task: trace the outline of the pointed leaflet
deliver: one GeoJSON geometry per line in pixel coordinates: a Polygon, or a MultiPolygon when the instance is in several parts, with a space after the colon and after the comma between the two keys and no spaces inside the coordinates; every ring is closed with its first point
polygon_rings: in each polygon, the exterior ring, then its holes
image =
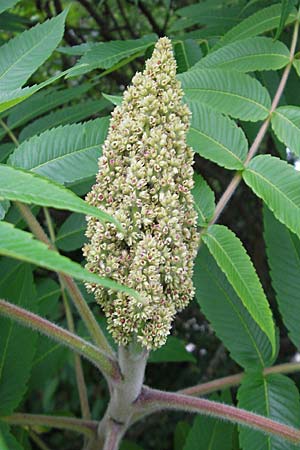
{"type": "Polygon", "coordinates": [[[221,225],[211,225],[203,236],[204,242],[215,259],[218,265],[225,274],[228,280],[246,308],[254,320],[265,333],[268,337],[272,346],[273,356],[276,351],[275,332],[275,328],[271,311],[258,277],[252,263],[241,242],[231,230],[221,225]]]}
{"type": "Polygon", "coordinates": [[[73,192],[54,182],[37,174],[32,173],[24,170],[14,168],[6,165],[0,164],[0,198],[31,204],[37,204],[41,206],[46,206],[61,209],[65,209],[74,212],[90,215],[98,218],[103,221],[108,221],[114,223],[120,229],[120,224],[113,217],[97,208],[91,206],[80,198],[76,196],[73,192]]]}
{"type": "MultiPolygon", "coordinates": [[[[31,370],[33,359],[36,349],[37,334],[31,330],[23,328],[15,322],[0,316],[0,396],[1,400],[0,407],[0,415],[9,415],[17,408],[21,401],[26,390],[31,370]]],[[[3,260],[1,264],[0,298],[3,298],[15,304],[24,308],[34,310],[35,303],[35,290],[30,266],[26,265],[21,265],[14,262],[3,260]]]]}
{"type": "Polygon", "coordinates": [[[22,87],[28,79],[36,70],[51,54],[57,46],[63,36],[65,19],[68,10],[66,10],[56,17],[34,27],[11,40],[0,48],[0,89],[8,91],[22,87]]]}
{"type": "Polygon", "coordinates": [[[296,171],[294,167],[275,157],[268,155],[259,155],[250,162],[243,174],[243,178],[246,183],[255,193],[258,197],[262,198],[269,208],[274,213],[275,217],[287,226],[293,232],[300,235],[300,173],[296,171]]]}
{"type": "Polygon", "coordinates": [[[232,287],[208,250],[205,246],[201,246],[195,263],[194,278],[193,278],[196,291],[196,298],[202,311],[209,321],[216,334],[222,341],[229,351],[231,356],[238,364],[247,369],[255,369],[267,367],[272,364],[274,358],[272,358],[272,348],[269,340],[265,334],[253,319],[232,287]]]}
{"type": "MultiPolygon", "coordinates": [[[[210,417],[199,415],[195,419],[192,427],[187,437],[183,450],[232,450],[232,435],[234,427],[233,423],[227,423],[217,419],[210,417]]],[[[224,403],[231,403],[231,394],[227,395],[227,392],[223,392],[221,396],[216,394],[209,397],[214,401],[218,401],[224,403]]]]}
{"type": "Polygon", "coordinates": [[[98,169],[97,161],[101,154],[101,146],[105,139],[107,133],[109,122],[109,117],[102,118],[80,124],[68,125],[47,131],[24,142],[16,149],[9,159],[9,164],[16,167],[27,169],[49,178],[62,184],[74,182],[78,180],[87,178],[96,174],[98,169]]]}
{"type": "Polygon", "coordinates": [[[65,251],[72,251],[81,248],[86,241],[85,232],[87,225],[85,217],[82,215],[74,213],[70,215],[66,221],[62,225],[59,229],[57,234],[55,243],[58,248],[65,251]]]}
{"type": "Polygon", "coordinates": [[[213,68],[236,70],[240,72],[248,72],[260,70],[275,70],[284,67],[289,63],[290,57],[288,48],[281,42],[265,37],[253,37],[229,44],[217,50],[210,53],[193,66],[192,70],[198,69],[213,68]]]}
{"type": "Polygon", "coordinates": [[[50,249],[43,243],[34,239],[30,233],[22,231],[14,227],[10,224],[6,222],[0,222],[0,254],[5,256],[32,263],[50,270],[68,275],[76,279],[92,283],[99,284],[109,289],[124,292],[140,300],[142,299],[137,292],[110,279],[97,276],[82,267],[78,264],[50,249]]]}
{"type": "Polygon", "coordinates": [[[32,122],[24,128],[22,130],[19,136],[19,141],[22,142],[35,135],[39,134],[52,128],[57,127],[60,125],[69,124],[79,122],[103,111],[109,104],[106,99],[102,98],[99,100],[92,100],[83,102],[54,111],[32,122]]]}
{"type": "MultiPolygon", "coordinates": [[[[267,31],[271,30],[279,26],[281,15],[281,4],[276,4],[260,10],[249,17],[248,17],[227,32],[217,45],[218,48],[230,42],[240,40],[261,34],[267,31]]],[[[296,10],[294,7],[293,9],[286,19],[285,24],[293,22],[296,18],[296,10]]]]}
{"type": "Polygon", "coordinates": [[[197,224],[202,227],[207,226],[210,220],[212,219],[215,208],[215,198],[214,193],[203,178],[198,174],[194,172],[194,189],[193,187],[192,192],[194,199],[194,207],[198,215],[197,220],[197,224]]]}
{"type": "Polygon", "coordinates": [[[243,120],[256,121],[264,119],[268,116],[271,105],[271,100],[267,91],[259,82],[248,75],[232,71],[216,69],[208,69],[202,70],[198,69],[189,71],[179,75],[178,78],[182,85],[186,99],[203,103],[217,110],[218,111],[243,120]]]}
{"type": "Polygon", "coordinates": [[[192,146],[195,151],[205,158],[211,160],[219,165],[228,169],[234,169],[236,170],[243,169],[243,163],[246,159],[248,148],[248,143],[242,129],[237,126],[234,121],[213,110],[206,105],[197,102],[191,101],[189,107],[192,113],[192,119],[187,138],[188,145],[192,146]]]}
{"type": "Polygon", "coordinates": [[[10,129],[16,128],[32,119],[45,113],[55,108],[76,98],[81,98],[87,91],[91,89],[92,85],[91,83],[83,83],[82,85],[74,87],[62,89],[52,88],[39,92],[34,96],[29,98],[22,103],[13,108],[10,112],[7,120],[7,124],[10,129]]]}
{"type": "MultiPolygon", "coordinates": [[[[280,374],[272,374],[265,376],[258,374],[257,375],[249,374],[243,378],[242,383],[238,391],[238,407],[249,410],[285,424],[292,426],[298,429],[300,426],[300,414],[299,393],[293,381],[287,377],[280,374]]],[[[243,450],[295,450],[299,447],[279,438],[268,436],[253,430],[240,427],[240,443],[243,450]]]]}
{"type": "Polygon", "coordinates": [[[109,69],[123,59],[135,54],[144,53],[149,46],[154,44],[157,39],[156,34],[151,34],[135,40],[117,41],[119,40],[102,43],[99,43],[93,46],[82,56],[70,73],[69,76],[77,76],[97,68],[109,69]]]}
{"type": "Polygon", "coordinates": [[[276,293],[276,297],[281,315],[290,337],[295,346],[300,350],[300,325],[299,321],[300,311],[300,239],[288,230],[285,226],[281,224],[267,208],[264,209],[264,234],[266,245],[268,260],[273,287],[276,293]]]}
{"type": "Polygon", "coordinates": [[[294,106],[283,106],[277,108],[272,115],[272,127],[275,133],[279,140],[285,144],[288,148],[298,156],[300,156],[300,107],[294,106]]]}

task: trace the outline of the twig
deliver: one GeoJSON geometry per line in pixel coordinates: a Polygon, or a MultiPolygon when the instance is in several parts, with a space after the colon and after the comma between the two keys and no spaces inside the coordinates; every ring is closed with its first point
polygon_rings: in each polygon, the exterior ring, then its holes
{"type": "Polygon", "coordinates": [[[17,146],[19,146],[19,142],[16,137],[14,133],[12,131],[6,124],[2,119],[0,119],[0,123],[2,127],[6,132],[9,136],[14,144],[17,146]]]}
{"type": "Polygon", "coordinates": [[[51,450],[42,440],[36,433],[31,430],[30,429],[28,433],[33,442],[42,450],[51,450]]]}
{"type": "Polygon", "coordinates": [[[98,423],[97,421],[80,419],[72,417],[60,416],[45,415],[41,415],[22,413],[16,413],[5,417],[1,417],[1,421],[3,421],[11,425],[27,426],[31,427],[38,426],[45,426],[47,427],[73,431],[78,433],[82,433],[88,437],[94,437],[97,431],[98,423]]]}

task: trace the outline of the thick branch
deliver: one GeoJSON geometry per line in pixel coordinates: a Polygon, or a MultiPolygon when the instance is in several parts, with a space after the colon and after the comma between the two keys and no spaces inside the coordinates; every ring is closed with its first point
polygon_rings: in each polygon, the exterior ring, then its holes
{"type": "Polygon", "coordinates": [[[92,344],[76,335],[31,312],[0,299],[0,314],[17,321],[23,325],[34,329],[68,347],[81,355],[90,361],[104,373],[108,377],[116,380],[120,380],[121,376],[116,362],[112,360],[104,353],[92,344]]]}
{"type": "Polygon", "coordinates": [[[144,410],[150,409],[154,407],[158,407],[162,410],[169,410],[184,411],[192,413],[198,413],[218,418],[243,425],[244,426],[261,431],[267,434],[274,435],[293,443],[300,443],[300,430],[294,428],[251,412],[239,408],[205,399],[192,397],[180,394],[145,388],[136,404],[136,406],[144,410]]]}
{"type": "Polygon", "coordinates": [[[16,413],[6,417],[1,417],[1,421],[3,421],[11,425],[30,426],[34,427],[39,426],[53,427],[54,428],[68,430],[84,434],[88,437],[92,437],[96,435],[98,423],[97,421],[80,419],[75,418],[71,417],[60,416],[40,415],[21,413],[16,413]]]}

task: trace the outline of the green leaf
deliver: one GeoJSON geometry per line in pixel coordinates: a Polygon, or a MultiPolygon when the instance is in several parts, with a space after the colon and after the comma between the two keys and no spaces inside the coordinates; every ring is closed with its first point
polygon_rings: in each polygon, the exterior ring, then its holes
{"type": "Polygon", "coordinates": [[[217,264],[214,259],[206,248],[202,245],[196,259],[194,273],[194,283],[196,290],[196,297],[201,309],[209,321],[216,334],[222,341],[226,347],[230,352],[232,358],[241,366],[248,369],[256,369],[270,366],[273,361],[270,341],[251,316],[217,264]]]}
{"type": "Polygon", "coordinates": [[[92,84],[88,83],[84,83],[83,85],[70,88],[62,89],[49,88],[49,89],[37,93],[12,109],[8,117],[7,124],[10,129],[13,129],[22,125],[30,120],[47,112],[54,108],[70,101],[75,98],[79,98],[84,95],[87,91],[91,89],[92,84]]]}
{"type": "Polygon", "coordinates": [[[278,39],[280,36],[284,28],[284,26],[289,15],[289,14],[294,8],[296,1],[294,0],[282,0],[281,3],[281,14],[280,21],[278,27],[276,31],[275,38],[273,39],[278,39]]]}
{"type": "MultiPolygon", "coordinates": [[[[191,429],[189,433],[185,444],[183,450],[232,450],[232,437],[234,425],[230,423],[223,422],[214,418],[198,415],[194,421],[191,429]]],[[[213,399],[219,401],[225,402],[224,393],[223,393],[222,397],[214,396],[213,399]]]]}
{"type": "Polygon", "coordinates": [[[23,129],[19,136],[19,141],[23,141],[35,135],[60,125],[75,123],[90,117],[102,111],[109,105],[106,99],[102,99],[100,100],[92,100],[74,105],[74,106],[65,107],[56,111],[50,113],[36,120],[23,129]]]}
{"type": "Polygon", "coordinates": [[[276,351],[275,328],[271,310],[253,265],[241,242],[231,230],[221,225],[211,225],[203,237],[204,242],[215,259],[219,267],[225,274],[228,280],[246,308],[254,320],[266,334],[271,343],[274,355],[276,351]]]}
{"type": "Polygon", "coordinates": [[[0,48],[0,89],[8,91],[20,88],[44,61],[49,57],[63,37],[65,20],[68,10],[67,8],[63,13],[52,19],[48,20],[44,24],[39,24],[27,31],[12,39],[6,44],[0,48]]]}
{"type": "Polygon", "coordinates": [[[269,208],[274,213],[275,217],[287,226],[293,232],[300,235],[300,173],[296,171],[294,167],[275,157],[268,155],[259,155],[250,162],[243,174],[244,181],[255,193],[258,197],[262,198],[269,208]]]}
{"type": "Polygon", "coordinates": [[[0,6],[0,14],[4,11],[8,9],[13,7],[14,5],[20,1],[21,0],[2,0],[2,2],[0,6]]]}
{"type": "MultiPolygon", "coordinates": [[[[266,376],[249,374],[243,377],[242,383],[238,391],[238,405],[239,407],[262,415],[277,421],[294,427],[298,429],[300,425],[300,414],[299,393],[293,381],[285,376],[280,374],[271,374],[266,376]]],[[[265,435],[260,432],[240,427],[240,442],[243,450],[295,450],[299,447],[278,438],[265,435]]]]}
{"type": "Polygon", "coordinates": [[[0,162],[4,162],[10,154],[14,150],[15,146],[14,144],[10,143],[5,143],[0,145],[0,162]]]}
{"type": "Polygon", "coordinates": [[[35,264],[50,270],[68,275],[76,279],[102,285],[107,288],[126,293],[136,298],[141,301],[141,297],[137,292],[110,279],[97,276],[82,267],[78,264],[50,249],[43,243],[34,239],[30,233],[14,228],[11,224],[2,221],[0,224],[0,254],[5,256],[35,264]]]}
{"type": "Polygon", "coordinates": [[[83,55],[70,73],[70,76],[77,76],[97,68],[105,69],[109,69],[123,59],[135,54],[143,54],[149,46],[153,45],[157,39],[157,37],[154,33],[135,40],[117,41],[112,41],[103,43],[99,43],[93,46],[83,55]]]}
{"type": "Polygon", "coordinates": [[[235,122],[217,112],[206,105],[197,102],[191,101],[189,107],[192,113],[192,118],[190,127],[187,138],[188,145],[192,146],[195,151],[205,158],[211,160],[219,165],[228,169],[240,170],[244,168],[243,163],[247,157],[248,145],[247,140],[241,128],[236,125],[235,122]]]}
{"type": "Polygon", "coordinates": [[[195,357],[191,353],[186,350],[184,342],[180,339],[173,336],[169,336],[165,345],[162,347],[150,353],[149,362],[151,363],[174,362],[191,362],[195,363],[196,361],[195,357]]]}
{"type": "Polygon", "coordinates": [[[202,227],[207,226],[209,222],[212,218],[214,213],[215,207],[215,198],[214,193],[200,174],[194,173],[194,188],[192,189],[192,193],[194,198],[194,202],[195,209],[198,215],[197,220],[197,224],[202,227]]]}
{"type": "Polygon", "coordinates": [[[181,82],[184,90],[186,99],[203,103],[215,109],[219,112],[227,114],[235,118],[239,118],[243,120],[256,121],[264,119],[268,116],[271,105],[271,100],[267,91],[259,82],[248,75],[236,72],[217,69],[207,69],[203,70],[192,70],[179,75],[178,78],[181,82]]]}
{"type": "Polygon", "coordinates": [[[300,107],[292,106],[283,106],[277,108],[272,115],[272,127],[275,133],[279,140],[285,144],[288,148],[298,156],[300,156],[300,107]]]}
{"type": "Polygon", "coordinates": [[[85,54],[85,53],[96,45],[96,43],[92,42],[89,42],[78,45],[75,45],[71,47],[58,47],[57,50],[58,51],[65,54],[75,56],[81,56],[85,54]]]}
{"type": "Polygon", "coordinates": [[[87,225],[85,217],[82,215],[74,213],[70,215],[66,221],[62,225],[58,231],[55,244],[60,249],[64,251],[72,251],[81,248],[86,241],[85,235],[84,235],[87,225]]]}
{"type": "Polygon", "coordinates": [[[5,91],[7,90],[0,91],[0,113],[12,107],[25,100],[38,91],[56,81],[60,78],[69,73],[69,69],[54,76],[43,82],[39,84],[36,84],[30,87],[18,88],[13,90],[5,91]]]}
{"type": "Polygon", "coordinates": [[[289,63],[290,57],[288,48],[283,43],[278,41],[274,41],[270,38],[264,37],[252,37],[231,43],[217,50],[210,53],[204,58],[201,59],[192,69],[197,69],[214,68],[234,70],[241,72],[247,72],[269,70],[275,70],[284,67],[289,63]]]}
{"type": "Polygon", "coordinates": [[[1,202],[0,200],[0,220],[3,220],[10,206],[10,202],[6,200],[2,200],[1,202]]]}
{"type": "Polygon", "coordinates": [[[299,238],[288,230],[285,226],[281,224],[267,208],[264,209],[264,234],[272,284],[276,293],[276,297],[281,315],[290,337],[295,346],[300,350],[300,325],[299,321],[300,293],[300,242],[299,238]]]}
{"type": "Polygon", "coordinates": [[[117,95],[111,95],[103,93],[102,94],[104,98],[105,98],[113,104],[117,106],[121,105],[122,104],[123,96],[117,95]]]}
{"type": "Polygon", "coordinates": [[[106,117],[80,124],[68,125],[47,131],[24,142],[19,146],[9,158],[9,162],[12,166],[26,169],[54,180],[62,184],[73,182],[90,177],[96,174],[98,170],[98,166],[97,161],[101,154],[101,147],[106,137],[109,123],[109,118],[106,117]]]}
{"type": "Polygon", "coordinates": [[[0,421],[0,446],[1,450],[23,450],[23,448],[18,442],[10,431],[10,427],[5,423],[0,421]]]}
{"type": "MultiPolygon", "coordinates": [[[[260,10],[249,17],[245,19],[240,23],[228,31],[220,41],[218,46],[222,46],[231,42],[259,35],[266,32],[278,27],[280,22],[281,14],[281,4],[276,4],[260,10]]],[[[293,9],[286,19],[285,24],[288,24],[292,22],[296,19],[296,11],[297,10],[293,9]]]]}
{"type": "Polygon", "coordinates": [[[202,55],[201,49],[198,43],[194,40],[190,39],[182,40],[176,41],[174,48],[175,56],[177,63],[177,72],[180,73],[184,72],[190,69],[194,64],[198,62],[202,55]]]}
{"type": "Polygon", "coordinates": [[[189,424],[190,423],[188,423],[184,421],[179,421],[176,426],[173,438],[173,446],[174,450],[183,450],[184,445],[191,428],[189,424]]]}
{"type": "Polygon", "coordinates": [[[62,186],[39,175],[20,169],[16,169],[6,165],[0,164],[0,198],[31,204],[37,204],[41,206],[45,206],[77,212],[93,216],[105,221],[110,221],[120,227],[119,223],[113,217],[97,208],[91,206],[72,192],[62,186]]]}
{"type": "MultiPolygon", "coordinates": [[[[27,383],[29,378],[36,347],[37,334],[33,331],[20,326],[16,322],[0,316],[0,395],[1,399],[0,410],[0,415],[9,415],[17,408],[21,401],[27,388],[27,383]]],[[[1,268],[2,279],[0,283],[0,298],[3,298],[21,307],[35,311],[35,290],[33,282],[32,272],[29,265],[10,264],[5,265],[5,261],[2,261],[1,268]]]]}

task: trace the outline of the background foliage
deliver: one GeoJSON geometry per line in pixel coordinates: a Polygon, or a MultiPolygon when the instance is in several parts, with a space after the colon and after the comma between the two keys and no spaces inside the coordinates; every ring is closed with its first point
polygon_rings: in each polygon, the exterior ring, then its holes
{"type": "MultiPolygon", "coordinates": [[[[49,225],[43,207],[50,207],[55,244],[64,255],[82,264],[81,246],[84,242],[85,219],[90,207],[81,200],[94,182],[100,147],[106,136],[110,113],[135,72],[141,69],[158,36],[166,35],[172,38],[179,76],[193,116],[187,142],[195,149],[195,196],[199,227],[206,227],[212,218],[215,206],[232,177],[231,171],[243,171],[249,148],[268,112],[285,65],[289,64],[289,49],[297,12],[296,1],[232,0],[187,1],[181,0],[109,0],[105,1],[31,0],[24,1],[2,0],[0,5],[0,167],[0,217],[5,220],[0,223],[0,297],[67,327],[60,287],[56,275],[46,269],[61,267],[79,280],[88,279],[84,269],[59,256],[45,258],[45,248],[22,232],[26,227],[14,202],[35,203],[31,210],[48,232],[49,225]]],[[[215,395],[214,399],[255,411],[299,428],[300,424],[299,392],[300,377],[275,374],[263,376],[262,369],[273,364],[299,360],[299,330],[300,179],[293,166],[300,156],[300,62],[297,54],[284,93],[260,148],[261,155],[254,158],[243,172],[244,183],[240,183],[230,204],[220,219],[221,225],[212,225],[205,234],[195,267],[196,298],[192,304],[177,317],[166,346],[151,354],[146,374],[146,383],[162,389],[174,390],[244,370],[248,372],[241,386],[215,395]],[[273,310],[276,328],[268,306],[273,310]]],[[[0,316],[0,416],[7,416],[16,411],[80,416],[80,407],[73,368],[73,355],[53,342],[0,316]]],[[[238,427],[205,417],[192,417],[177,413],[150,417],[131,428],[121,449],[227,450],[294,449],[293,445],[242,428],[238,438],[238,427]]],[[[52,449],[79,450],[83,444],[76,434],[41,427],[34,429],[11,427],[0,421],[0,447],[6,450],[32,450],[42,448],[41,440],[52,449]]],[[[94,418],[100,418],[108,399],[105,384],[94,367],[82,361],[94,418]]],[[[101,326],[105,331],[105,320],[78,280],[101,326]]],[[[75,330],[87,339],[84,325],[74,309],[75,330]]]]}

